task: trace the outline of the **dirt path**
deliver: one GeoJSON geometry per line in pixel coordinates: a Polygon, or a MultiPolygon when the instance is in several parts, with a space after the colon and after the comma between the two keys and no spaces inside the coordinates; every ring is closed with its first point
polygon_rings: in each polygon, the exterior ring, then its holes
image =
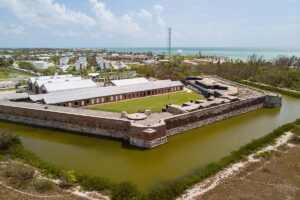
{"type": "Polygon", "coordinates": [[[66,193],[62,193],[58,195],[40,196],[36,195],[28,194],[25,192],[19,191],[3,185],[1,183],[0,185],[0,200],[86,200],[86,198],[82,198],[77,196],[66,193]]]}
{"type": "Polygon", "coordinates": [[[290,148],[280,148],[280,150],[272,153],[271,157],[263,158],[261,162],[252,163],[242,170],[236,175],[229,178],[223,181],[216,187],[196,199],[201,200],[217,200],[221,199],[232,200],[245,199],[258,200],[300,200],[300,145],[290,148]]]}
{"type": "Polygon", "coordinates": [[[109,200],[109,198],[100,194],[96,192],[85,192],[80,190],[80,187],[73,187],[67,190],[60,189],[55,181],[57,181],[48,179],[42,175],[39,171],[32,167],[28,165],[15,161],[7,161],[3,162],[0,162],[0,200],[64,200],[109,200]],[[38,190],[36,185],[40,179],[47,180],[54,185],[51,187],[40,183],[38,188],[45,188],[44,192],[42,189],[38,190]]]}

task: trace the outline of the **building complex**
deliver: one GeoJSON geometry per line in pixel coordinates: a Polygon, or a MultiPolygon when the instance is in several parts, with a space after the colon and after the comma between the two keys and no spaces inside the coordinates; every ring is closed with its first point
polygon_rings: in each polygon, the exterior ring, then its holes
{"type": "MultiPolygon", "coordinates": [[[[152,148],[167,143],[169,136],[239,115],[261,108],[269,108],[280,107],[282,99],[280,95],[267,93],[263,91],[213,76],[189,77],[185,83],[186,87],[205,96],[207,100],[199,100],[186,102],[182,105],[166,105],[162,113],[151,113],[150,109],[142,113],[128,114],[124,112],[119,113],[81,109],[79,107],[125,100],[179,91],[183,90],[185,86],[179,81],[164,80],[150,81],[141,79],[133,80],[122,80],[114,83],[114,85],[106,87],[91,87],[76,89],[64,87],[59,91],[52,91],[51,86],[47,86],[47,93],[43,93],[20,98],[11,98],[11,100],[4,99],[0,100],[0,119],[47,127],[63,129],[89,135],[103,136],[122,139],[128,141],[131,145],[144,148],[152,148]]],[[[51,84],[58,84],[53,88],[56,88],[67,83],[61,80],[75,78],[65,74],[65,77],[40,77],[35,79],[29,80],[29,88],[34,90],[37,81],[43,80],[43,85],[50,80],[55,81],[51,84]]],[[[81,80],[68,81],[74,84],[81,80]]]]}

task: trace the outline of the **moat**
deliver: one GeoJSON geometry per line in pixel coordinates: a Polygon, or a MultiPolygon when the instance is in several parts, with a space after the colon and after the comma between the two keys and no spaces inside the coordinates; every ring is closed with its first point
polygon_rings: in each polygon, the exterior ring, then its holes
{"type": "Polygon", "coordinates": [[[227,155],[232,151],[237,149],[242,145],[247,143],[268,133],[277,127],[285,123],[290,122],[300,117],[300,100],[291,97],[283,96],[283,103],[282,108],[268,109],[261,109],[232,118],[190,131],[184,133],[169,137],[167,144],[150,150],[138,150],[123,143],[124,142],[69,134],[62,131],[57,131],[4,122],[0,121],[0,128],[6,128],[10,129],[20,136],[25,147],[32,151],[45,160],[81,172],[101,176],[117,182],[124,180],[134,181],[142,191],[147,191],[156,185],[168,181],[190,174],[195,169],[204,166],[210,162],[217,160],[227,155]]]}

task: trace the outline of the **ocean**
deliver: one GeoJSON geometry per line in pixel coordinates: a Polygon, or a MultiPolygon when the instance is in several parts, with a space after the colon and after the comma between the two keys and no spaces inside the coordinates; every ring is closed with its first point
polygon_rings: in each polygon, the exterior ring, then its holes
{"type": "MultiPolygon", "coordinates": [[[[283,49],[261,48],[231,48],[225,47],[221,48],[205,47],[173,47],[170,54],[175,55],[179,49],[183,51],[183,55],[198,55],[201,51],[201,55],[227,57],[232,59],[236,59],[247,60],[249,56],[255,54],[262,57],[267,60],[273,59],[281,55],[290,56],[295,56],[300,57],[300,49],[283,49]]],[[[119,48],[113,47],[115,48],[104,48],[110,51],[123,52],[136,52],[140,53],[152,51],[155,54],[169,53],[168,52],[167,48],[157,47],[142,47],[144,48],[138,47],[127,48],[125,47],[119,48]]]]}

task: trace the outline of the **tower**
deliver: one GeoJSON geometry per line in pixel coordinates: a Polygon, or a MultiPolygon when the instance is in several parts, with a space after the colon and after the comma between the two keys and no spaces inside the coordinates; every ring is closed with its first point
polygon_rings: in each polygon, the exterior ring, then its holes
{"type": "Polygon", "coordinates": [[[171,36],[172,30],[170,26],[168,29],[168,53],[170,57],[171,53],[171,43],[172,37],[171,39],[172,34],[171,36]]]}

